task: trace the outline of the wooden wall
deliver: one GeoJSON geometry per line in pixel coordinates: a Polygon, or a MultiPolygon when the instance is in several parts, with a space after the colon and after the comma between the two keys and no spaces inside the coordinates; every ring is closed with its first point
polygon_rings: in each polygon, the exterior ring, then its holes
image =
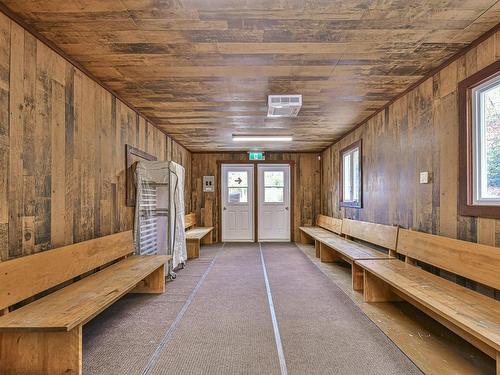
{"type": "MultiPolygon", "coordinates": [[[[125,207],[125,144],[130,144],[156,156],[161,160],[172,159],[190,168],[190,153],[162,133],[108,92],[11,20],[0,14],[0,259],[4,260],[30,254],[66,244],[77,242],[133,228],[133,208],[125,207]]],[[[186,209],[191,210],[189,200],[186,209]]]]}
{"type": "Polygon", "coordinates": [[[322,153],[322,213],[339,217],[347,217],[387,224],[393,224],[422,231],[500,247],[500,220],[458,216],[457,211],[458,177],[458,132],[457,83],[500,58],[500,35],[498,32],[433,76],[343,139],[322,153]],[[361,137],[363,141],[363,209],[339,209],[338,181],[339,150],[361,137]],[[419,174],[422,170],[432,172],[432,183],[419,185],[419,174]]]}
{"type": "MultiPolygon", "coordinates": [[[[295,234],[295,241],[299,240],[298,226],[313,224],[320,210],[320,163],[318,159],[319,154],[313,153],[266,153],[266,160],[295,160],[294,222],[295,234]]],[[[218,238],[219,231],[218,223],[221,207],[220,209],[218,192],[205,194],[202,190],[202,178],[207,175],[214,176],[217,182],[219,173],[217,161],[230,160],[248,161],[248,153],[192,153],[192,191],[191,200],[192,208],[197,216],[197,220],[200,225],[216,227],[213,235],[214,240],[218,238]]]]}

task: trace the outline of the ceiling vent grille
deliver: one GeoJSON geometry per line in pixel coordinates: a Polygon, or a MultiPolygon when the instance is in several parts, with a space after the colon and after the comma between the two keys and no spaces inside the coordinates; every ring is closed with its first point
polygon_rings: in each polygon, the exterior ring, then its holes
{"type": "Polygon", "coordinates": [[[297,117],[302,105],[302,95],[268,95],[268,112],[267,117],[297,117]]]}

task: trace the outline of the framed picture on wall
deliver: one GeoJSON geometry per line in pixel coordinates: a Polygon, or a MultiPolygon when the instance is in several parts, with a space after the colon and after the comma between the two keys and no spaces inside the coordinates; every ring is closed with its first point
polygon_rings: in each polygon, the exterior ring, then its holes
{"type": "Polygon", "coordinates": [[[141,161],[155,161],[158,159],[156,157],[134,147],[128,144],[126,146],[126,205],[129,207],[135,207],[136,199],[136,188],[134,182],[134,163],[141,161]]]}
{"type": "Polygon", "coordinates": [[[339,189],[340,191],[340,206],[343,207],[362,208],[362,141],[360,139],[340,151],[339,179],[340,183],[339,189]]]}

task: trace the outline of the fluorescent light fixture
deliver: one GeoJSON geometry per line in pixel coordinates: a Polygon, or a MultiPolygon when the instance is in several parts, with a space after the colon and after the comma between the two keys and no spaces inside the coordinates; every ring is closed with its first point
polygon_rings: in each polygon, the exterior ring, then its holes
{"type": "Polygon", "coordinates": [[[233,141],[240,142],[289,142],[293,140],[293,136],[275,135],[233,135],[232,137],[233,141]]]}

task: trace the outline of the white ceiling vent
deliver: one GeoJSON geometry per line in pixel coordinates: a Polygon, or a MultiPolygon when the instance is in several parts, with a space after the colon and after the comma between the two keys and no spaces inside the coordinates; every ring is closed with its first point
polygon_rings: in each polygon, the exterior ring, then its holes
{"type": "Polygon", "coordinates": [[[302,95],[268,95],[268,112],[267,117],[296,117],[298,114],[302,105],[302,95]]]}

